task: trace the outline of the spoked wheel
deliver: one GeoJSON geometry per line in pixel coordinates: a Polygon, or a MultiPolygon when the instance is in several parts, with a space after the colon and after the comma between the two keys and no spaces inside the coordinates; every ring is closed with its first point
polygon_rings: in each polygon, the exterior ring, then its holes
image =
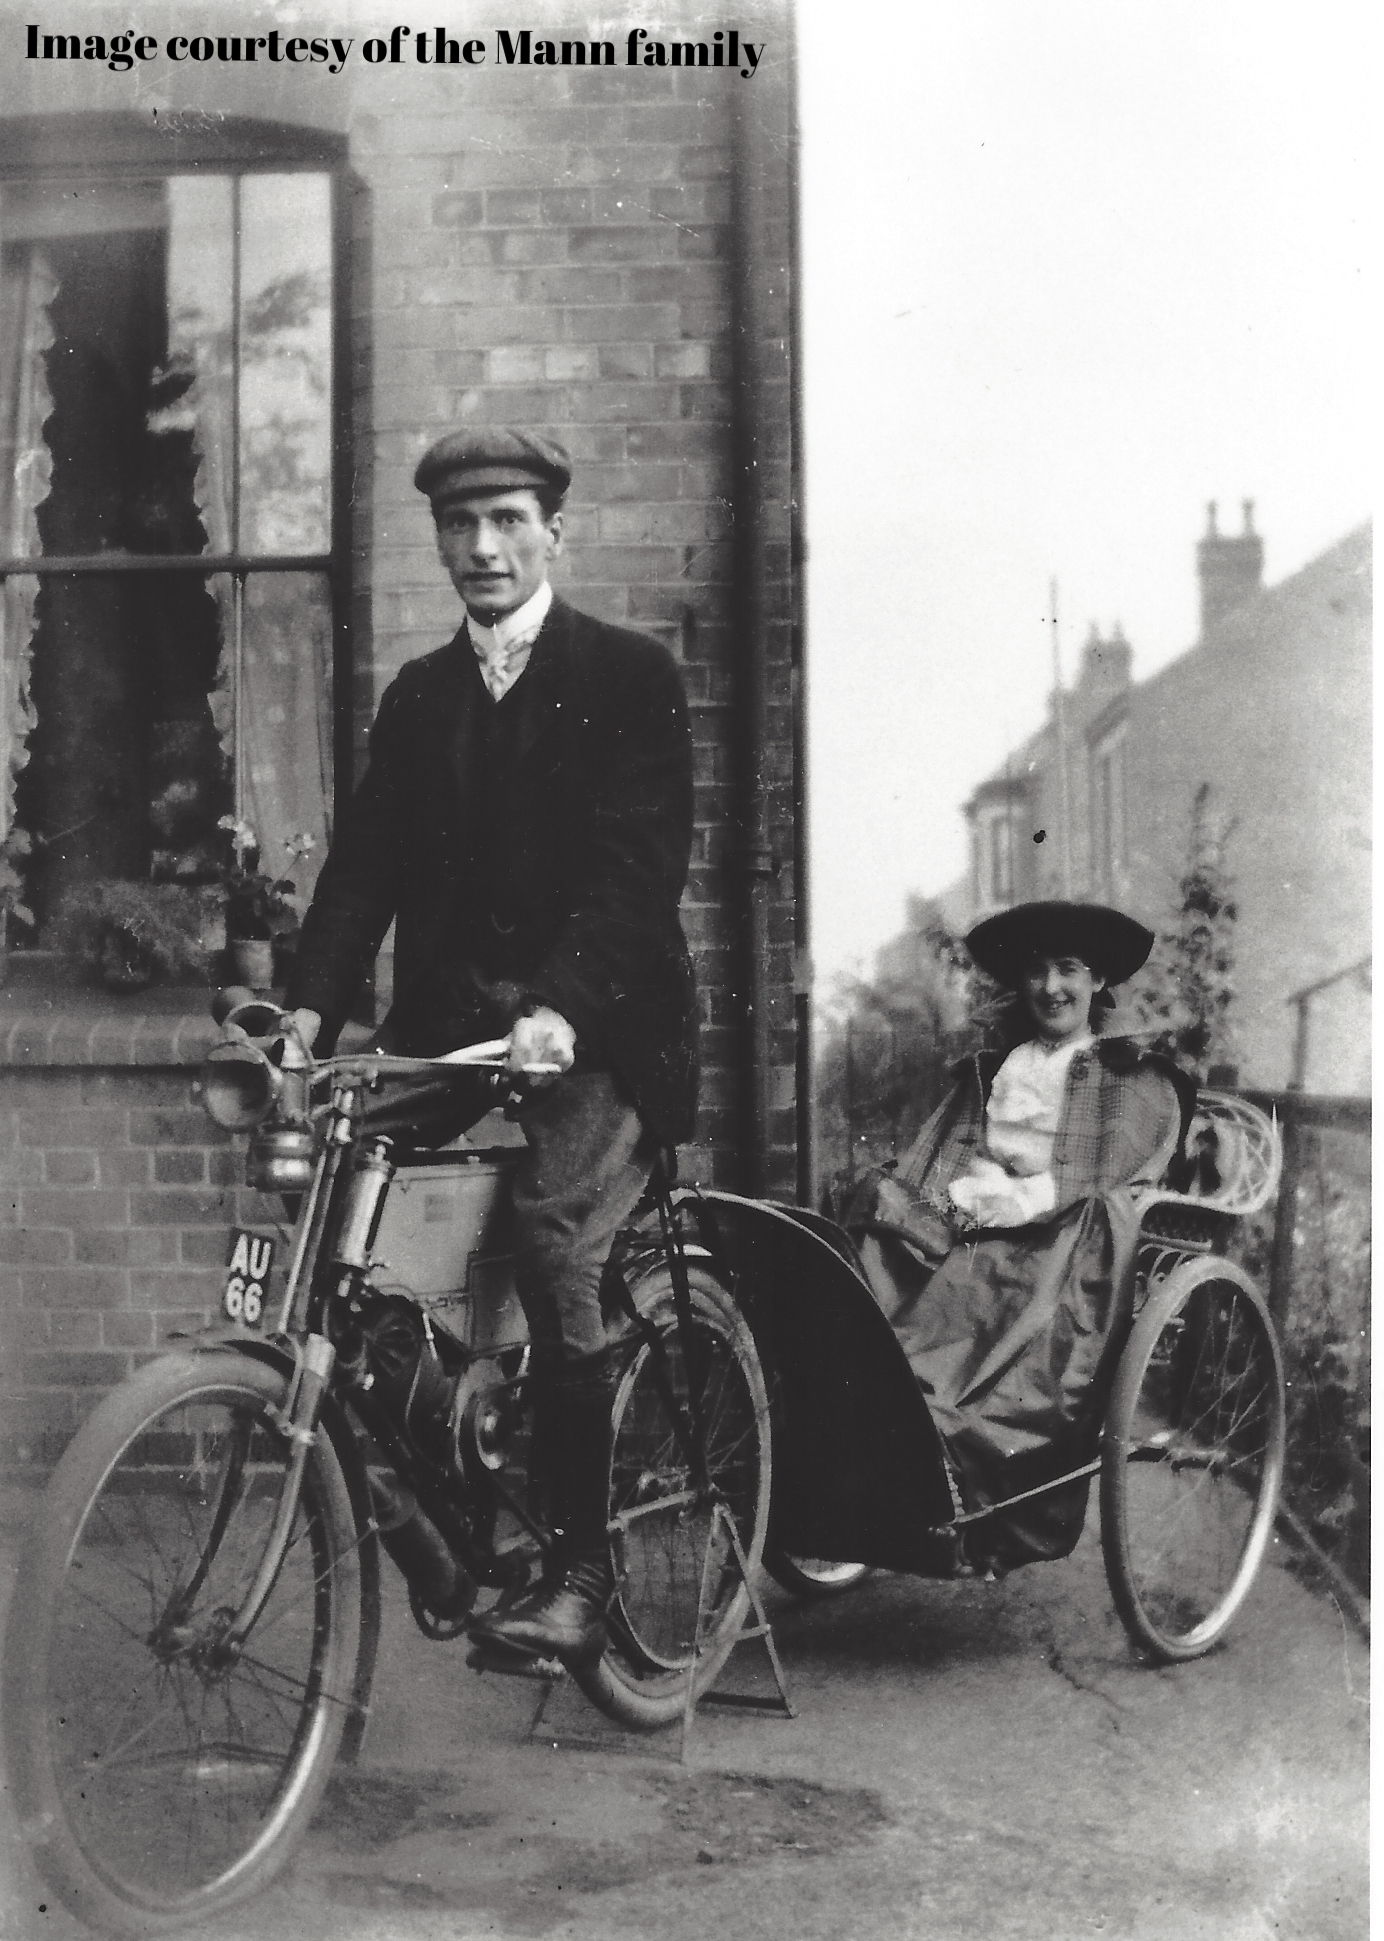
{"type": "Polygon", "coordinates": [[[852,1589],[870,1574],[871,1565],[797,1556],[778,1550],[765,1550],[764,1566],[785,1590],[802,1597],[812,1599],[830,1599],[852,1589]]]}
{"type": "Polygon", "coordinates": [[[1281,1354],[1263,1298],[1247,1275],[1225,1260],[1206,1258],[1179,1269],[1152,1296],[1136,1324],[1118,1369],[1103,1433],[1101,1485],[1102,1540],[1107,1571],[1118,1611],[1135,1644],[1165,1662],[1195,1658],[1224,1633],[1248,1593],[1272,1528],[1284,1463],[1285,1401],[1281,1354]]]}
{"type": "MultiPolygon", "coordinates": [[[[612,1646],[598,1663],[575,1674],[590,1698],[611,1717],[639,1729],[665,1724],[681,1715],[691,1678],[700,1692],[713,1680],[744,1622],[749,1599],[723,1528],[708,1551],[715,1515],[713,1502],[698,1491],[655,1373],[651,1348],[638,1348],[618,1385],[615,1402],[610,1504],[618,1593],[611,1624],[612,1646]],[[701,1654],[693,1652],[704,1571],[709,1591],[701,1654]]],[[[731,1516],[750,1571],[761,1562],[771,1489],[769,1405],[761,1365],[748,1327],[730,1297],[709,1275],[693,1266],[689,1271],[694,1342],[710,1482],[731,1516]]],[[[670,1276],[663,1268],[636,1289],[636,1300],[662,1337],[672,1393],[680,1405],[688,1400],[690,1375],[678,1332],[670,1276]]]]}
{"type": "Polygon", "coordinates": [[[40,1869],[69,1907],[92,1926],[135,1936],[184,1929],[263,1886],[294,1853],[327,1782],[351,1699],[361,1620],[360,1558],[347,1481],[325,1434],[313,1446],[285,1558],[259,1617],[239,1651],[225,1636],[260,1563],[278,1504],[291,1448],[272,1421],[287,1389],[283,1372],[229,1351],[168,1357],[148,1365],[98,1407],[64,1456],[42,1502],[11,1609],[4,1669],[4,1739],[11,1780],[40,1869]]]}

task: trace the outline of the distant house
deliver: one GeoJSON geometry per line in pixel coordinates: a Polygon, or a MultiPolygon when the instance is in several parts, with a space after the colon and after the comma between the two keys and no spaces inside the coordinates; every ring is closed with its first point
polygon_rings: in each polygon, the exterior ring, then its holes
{"type": "Polygon", "coordinates": [[[1214,504],[1197,555],[1201,592],[1201,636],[1191,649],[1144,682],[1130,681],[1131,647],[1117,626],[1107,639],[1092,629],[1073,686],[1053,695],[1046,722],[977,787],[966,805],[972,860],[966,920],[1026,898],[1068,896],[1118,903],[1156,928],[1169,925],[1190,841],[1194,803],[1203,785],[1209,826],[1227,833],[1224,854],[1238,906],[1235,1023],[1242,1082],[1277,1089],[1292,1077],[1300,1009],[1293,997],[1325,982],[1310,1000],[1303,1077],[1313,1091],[1364,1094],[1370,1090],[1369,1037],[1372,533],[1366,524],[1277,587],[1262,586],[1263,547],[1247,501],[1240,535],[1220,534],[1214,504]]]}

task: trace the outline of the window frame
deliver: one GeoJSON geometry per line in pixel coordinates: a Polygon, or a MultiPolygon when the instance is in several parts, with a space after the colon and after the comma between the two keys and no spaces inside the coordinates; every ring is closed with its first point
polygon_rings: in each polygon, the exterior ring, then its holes
{"type": "MultiPolygon", "coordinates": [[[[333,828],[351,790],[353,757],[352,557],[350,180],[347,136],[333,131],[238,117],[215,118],[185,112],[155,123],[125,112],[0,118],[0,186],[56,179],[108,184],[183,176],[228,175],[237,180],[233,198],[233,333],[237,375],[240,355],[240,182],[248,175],[303,173],[328,176],[332,331],[328,550],[303,555],[244,553],[157,554],[116,551],[75,555],[0,556],[0,588],[9,578],[168,573],[225,574],[231,579],[236,679],[239,684],[245,584],[251,573],[317,573],[327,578],[332,630],[332,784],[329,811],[333,828]]],[[[235,813],[243,814],[245,749],[240,731],[240,695],[236,686],[235,813]]],[[[238,539],[240,454],[236,451],[235,500],[238,539]]]]}
{"type": "Polygon", "coordinates": [[[1020,835],[1025,822],[1027,792],[1020,783],[996,788],[971,805],[974,899],[978,911],[989,912],[1012,907],[1026,890],[1027,870],[1020,835]],[[1007,865],[1007,886],[996,881],[996,867],[1002,849],[1007,865]]]}
{"type": "Polygon", "coordinates": [[[1026,776],[1011,774],[983,781],[967,806],[967,818],[971,824],[971,865],[972,899],[979,913],[1008,909],[1032,893],[1033,869],[1022,834],[1031,822],[1031,794],[1026,776]],[[1002,895],[1002,885],[995,882],[1000,843],[1004,845],[1007,862],[1007,895],[1002,895]]]}

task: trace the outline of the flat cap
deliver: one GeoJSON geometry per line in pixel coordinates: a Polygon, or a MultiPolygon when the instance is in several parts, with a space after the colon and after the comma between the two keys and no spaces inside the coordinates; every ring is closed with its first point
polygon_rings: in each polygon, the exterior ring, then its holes
{"type": "Polygon", "coordinates": [[[521,429],[483,426],[453,432],[436,441],[424,454],[414,474],[414,485],[436,504],[459,496],[538,487],[565,494],[571,479],[571,461],[565,449],[554,440],[536,432],[521,429]]]}
{"type": "Polygon", "coordinates": [[[1154,946],[1154,933],[1128,915],[1107,906],[1053,901],[1020,904],[990,917],[972,929],[965,940],[973,960],[992,977],[1011,988],[1017,988],[1028,964],[1036,957],[1073,955],[1080,958],[1094,974],[1112,985],[1125,981],[1141,968],[1154,946]]]}

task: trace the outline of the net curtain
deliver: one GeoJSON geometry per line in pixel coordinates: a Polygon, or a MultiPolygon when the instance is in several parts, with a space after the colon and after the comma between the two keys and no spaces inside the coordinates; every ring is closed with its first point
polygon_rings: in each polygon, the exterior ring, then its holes
{"type": "MultiPolygon", "coordinates": [[[[0,465],[0,553],[29,556],[40,551],[36,510],[49,491],[51,460],[42,429],[53,407],[46,380],[45,355],[54,340],[48,309],[57,287],[44,245],[30,241],[5,252],[0,263],[0,409],[3,413],[3,450],[0,465]]],[[[23,576],[7,579],[0,597],[0,840],[8,834],[13,821],[16,779],[28,758],[27,737],[35,722],[28,692],[37,581],[23,576]]]]}
{"type": "MultiPolygon", "coordinates": [[[[244,551],[247,524],[256,537],[272,507],[259,507],[258,480],[275,475],[276,440],[294,437],[277,409],[264,410],[258,392],[277,405],[283,370],[307,362],[329,369],[329,325],[318,311],[306,330],[260,333],[255,363],[240,372],[242,426],[268,416],[258,441],[269,446],[250,478],[241,453],[241,534],[234,530],[235,363],[231,279],[232,180],[185,177],[141,187],[135,215],[123,207],[132,192],[83,201],[82,229],[131,225],[164,227],[167,237],[168,369],[192,380],[170,403],[150,410],[148,431],[189,430],[196,459],[195,498],[208,552],[244,551]]],[[[331,727],[331,635],[329,595],[323,574],[250,574],[244,584],[239,677],[236,681],[233,591],[228,574],[208,578],[219,611],[221,654],[209,701],[216,733],[229,763],[240,747],[241,812],[260,836],[264,866],[277,874],[288,864],[287,838],[306,831],[317,847],[293,872],[299,892],[310,891],[329,838],[331,727]]],[[[52,463],[43,428],[53,409],[44,361],[55,340],[49,311],[58,283],[46,236],[62,233],[71,220],[56,190],[36,184],[11,197],[0,301],[0,551],[15,557],[41,554],[36,512],[49,493],[52,463]]],[[[37,580],[17,575],[6,581],[0,606],[0,839],[14,822],[16,777],[28,758],[27,739],[36,722],[29,691],[37,580]]],[[[250,200],[251,227],[262,227],[283,180],[277,177],[250,200]]],[[[312,497],[295,481],[270,499],[312,497]]],[[[304,193],[320,193],[314,178],[301,178],[304,193]]],[[[315,201],[306,228],[319,229],[315,201]]]]}

